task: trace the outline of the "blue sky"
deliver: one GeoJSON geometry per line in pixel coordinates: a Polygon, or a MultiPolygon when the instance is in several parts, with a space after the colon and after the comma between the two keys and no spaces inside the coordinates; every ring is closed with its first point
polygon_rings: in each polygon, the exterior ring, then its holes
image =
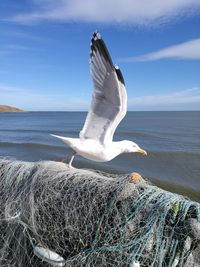
{"type": "Polygon", "coordinates": [[[18,1],[12,0],[0,1],[0,104],[6,104],[22,108],[26,110],[87,110],[90,104],[92,91],[92,83],[89,70],[89,46],[92,33],[98,29],[107,45],[114,62],[119,65],[125,78],[128,97],[128,110],[200,110],[200,0],[170,0],[166,1],[158,0],[109,0],[24,0],[18,1]]]}

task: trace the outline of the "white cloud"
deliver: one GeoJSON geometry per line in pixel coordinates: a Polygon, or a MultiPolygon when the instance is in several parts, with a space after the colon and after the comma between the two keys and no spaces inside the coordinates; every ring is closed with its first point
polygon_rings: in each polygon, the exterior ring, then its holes
{"type": "Polygon", "coordinates": [[[2,56],[10,54],[19,52],[23,51],[24,52],[32,50],[33,49],[29,46],[14,44],[6,44],[4,45],[0,45],[0,55],[2,55],[2,56]]]}
{"type": "Polygon", "coordinates": [[[189,88],[191,89],[186,89],[181,91],[177,91],[166,94],[149,95],[145,96],[137,97],[134,98],[129,100],[129,108],[132,110],[200,110],[200,88],[189,88]]]}
{"type": "Polygon", "coordinates": [[[39,41],[43,40],[43,37],[42,36],[38,36],[32,33],[26,31],[16,30],[16,27],[15,30],[5,29],[7,30],[3,29],[0,29],[0,35],[11,37],[14,37],[16,39],[28,39],[32,41],[39,41]]]}
{"type": "Polygon", "coordinates": [[[27,89],[4,85],[0,85],[0,104],[3,104],[17,107],[29,111],[29,110],[36,111],[48,111],[48,110],[52,111],[75,110],[75,111],[82,110],[87,110],[89,107],[89,102],[84,99],[74,98],[70,98],[67,94],[60,93],[54,94],[48,91],[48,90],[41,92],[38,90],[31,90],[27,89]]]}
{"type": "MultiPolygon", "coordinates": [[[[40,92],[36,90],[31,90],[15,87],[10,86],[0,85],[0,104],[15,106],[21,108],[25,110],[58,111],[63,111],[67,110],[76,111],[88,110],[90,105],[90,99],[75,98],[71,98],[66,94],[61,93],[53,94],[47,91],[45,92],[40,92]]],[[[129,110],[200,110],[200,88],[192,88],[184,90],[172,92],[167,94],[148,95],[139,97],[136,97],[132,99],[128,98],[128,106],[129,110]]]]}
{"type": "Polygon", "coordinates": [[[22,94],[26,92],[26,90],[24,89],[13,86],[9,86],[1,84],[0,85],[0,98],[2,99],[5,95],[12,96],[12,94],[22,94]]]}
{"type": "Polygon", "coordinates": [[[35,5],[35,11],[27,13],[18,14],[9,19],[16,22],[27,23],[32,23],[45,20],[62,21],[81,21],[85,22],[126,23],[144,25],[148,25],[153,22],[157,24],[171,20],[172,18],[175,20],[181,17],[189,16],[195,13],[199,12],[200,2],[199,0],[169,0],[165,1],[159,0],[109,0],[58,0],[55,1],[51,0],[32,0],[35,5]]]}
{"type": "Polygon", "coordinates": [[[199,60],[200,58],[200,38],[192,40],[180,44],[167,47],[158,51],[134,57],[131,57],[120,59],[121,62],[125,62],[144,61],[150,61],[163,59],[168,58],[176,59],[195,60],[199,60]]]}

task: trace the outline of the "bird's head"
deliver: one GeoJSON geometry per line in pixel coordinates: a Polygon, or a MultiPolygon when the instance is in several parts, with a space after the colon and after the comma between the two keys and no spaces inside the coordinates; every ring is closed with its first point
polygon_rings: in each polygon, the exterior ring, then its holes
{"type": "Polygon", "coordinates": [[[147,152],[141,148],[135,143],[131,141],[125,140],[123,141],[122,141],[125,154],[126,153],[128,153],[137,152],[143,155],[147,155],[147,152]]]}

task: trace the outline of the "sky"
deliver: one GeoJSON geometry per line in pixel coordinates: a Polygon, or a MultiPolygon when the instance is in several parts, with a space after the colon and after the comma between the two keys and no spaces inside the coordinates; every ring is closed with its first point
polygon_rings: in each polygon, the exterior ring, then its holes
{"type": "Polygon", "coordinates": [[[120,0],[7,0],[0,2],[0,103],[21,108],[28,111],[74,111],[87,110],[90,105],[93,87],[89,69],[89,49],[91,36],[94,31],[99,31],[109,50],[113,60],[120,68],[125,79],[128,98],[128,110],[141,110],[200,110],[200,0],[194,0],[120,0]]]}

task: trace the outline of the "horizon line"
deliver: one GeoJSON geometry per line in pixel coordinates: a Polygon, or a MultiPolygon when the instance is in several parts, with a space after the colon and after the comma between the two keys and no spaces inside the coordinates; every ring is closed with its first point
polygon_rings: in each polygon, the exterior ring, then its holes
{"type": "MultiPolygon", "coordinates": [[[[126,112],[199,112],[200,110],[200,109],[198,110],[129,110],[126,112]]],[[[89,110],[23,110],[23,112],[89,112],[89,110]]]]}

